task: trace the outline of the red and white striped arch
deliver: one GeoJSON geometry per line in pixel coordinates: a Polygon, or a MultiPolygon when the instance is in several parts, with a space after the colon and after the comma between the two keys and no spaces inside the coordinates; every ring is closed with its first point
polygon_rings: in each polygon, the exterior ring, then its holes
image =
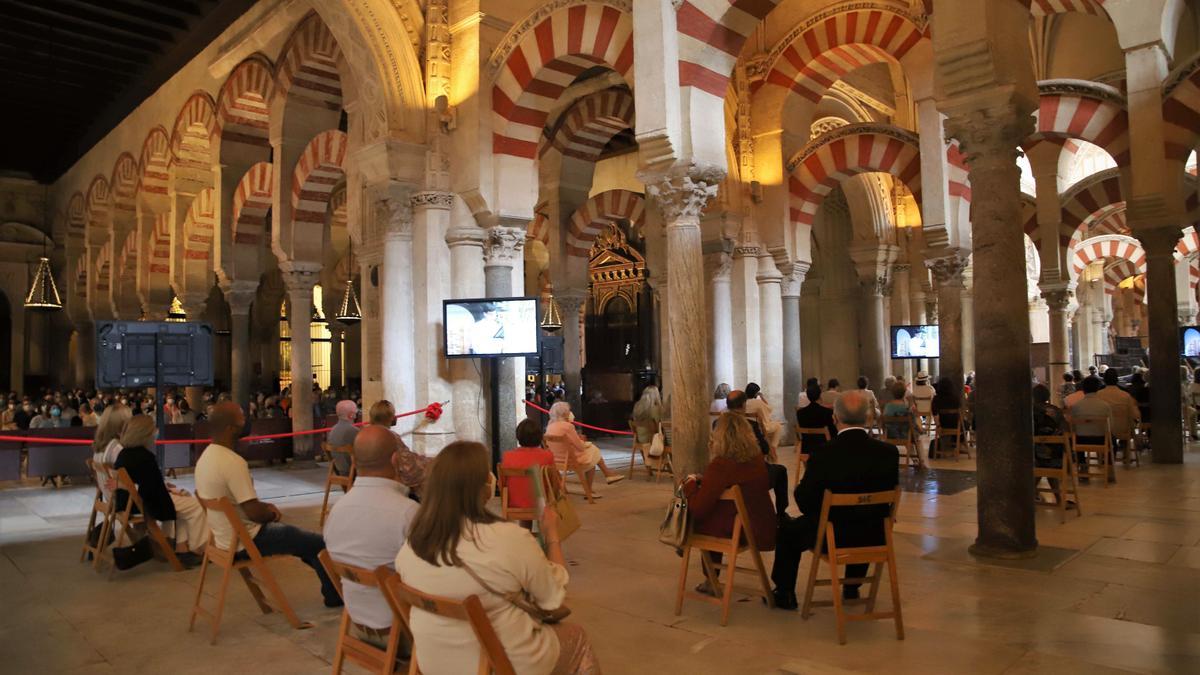
{"type": "Polygon", "coordinates": [[[548,217],[543,213],[539,211],[535,211],[534,219],[527,230],[526,239],[539,241],[544,244],[548,243],[549,236],[548,217]]]}
{"type": "Polygon", "coordinates": [[[184,221],[184,248],[185,270],[190,277],[193,272],[206,271],[212,253],[214,241],[215,205],[214,190],[209,187],[197,193],[192,202],[184,221]]]}
{"type": "Polygon", "coordinates": [[[110,241],[101,248],[97,256],[96,265],[95,290],[99,299],[107,300],[111,288],[112,278],[112,243],[110,241]]]}
{"type": "Polygon", "coordinates": [[[110,187],[114,216],[127,218],[132,217],[135,211],[137,185],[139,177],[139,167],[137,162],[129,152],[123,152],[118,156],[111,174],[110,187]]]}
{"type": "Polygon", "coordinates": [[[879,8],[840,12],[826,18],[820,13],[803,33],[799,34],[772,64],[764,83],[790,89],[811,102],[817,103],[832,84],[851,71],[868,64],[901,60],[924,36],[922,31],[905,16],[879,8]]]}
{"type": "MultiPolygon", "coordinates": [[[[1145,273],[1145,253],[1139,242],[1134,238],[1122,235],[1104,235],[1084,240],[1070,250],[1070,272],[1072,281],[1078,279],[1086,267],[1093,262],[1103,260],[1125,260],[1130,262],[1136,267],[1137,273],[1145,273]]],[[[1129,275],[1125,275],[1115,281],[1118,283],[1129,275]]]]}
{"type": "Polygon", "coordinates": [[[543,155],[551,148],[557,149],[565,156],[591,161],[597,159],[603,149],[615,135],[634,126],[634,98],[629,90],[613,88],[593,93],[575,102],[548,143],[541,143],[539,155],[543,155]]]}
{"type": "Polygon", "coordinates": [[[1106,151],[1120,167],[1128,166],[1130,159],[1130,140],[1128,115],[1125,108],[1099,87],[1072,82],[1048,81],[1040,85],[1039,109],[1036,113],[1036,131],[1022,145],[1027,152],[1040,141],[1051,141],[1061,143],[1066,139],[1079,139],[1094,144],[1106,151]]]}
{"type": "Polygon", "coordinates": [[[1163,107],[1165,149],[1168,159],[1180,162],[1186,162],[1190,154],[1200,143],[1200,55],[1192,58],[1191,63],[1182,67],[1179,72],[1185,73],[1179,80],[1169,82],[1164,86],[1163,107]]]}
{"type": "Polygon", "coordinates": [[[622,189],[614,189],[597,194],[578,208],[569,220],[566,248],[568,256],[587,257],[597,235],[612,221],[623,219],[636,224],[641,223],[644,213],[644,198],[642,194],[622,189]]]}
{"type": "Polygon", "coordinates": [[[66,211],[67,241],[69,247],[83,247],[85,243],[87,218],[84,194],[78,191],[69,199],[66,211]]]}
{"type": "Polygon", "coordinates": [[[334,189],[344,176],[344,163],[347,145],[347,135],[335,129],[319,133],[308,145],[302,154],[293,174],[292,187],[293,220],[297,223],[324,225],[330,197],[334,189]]]}
{"type": "Polygon", "coordinates": [[[949,215],[954,223],[969,227],[971,202],[972,195],[967,165],[965,156],[961,151],[958,141],[952,139],[947,148],[947,171],[948,193],[951,211],[949,215]]]}
{"type": "Polygon", "coordinates": [[[217,103],[217,132],[222,143],[233,142],[269,149],[269,106],[274,89],[274,79],[271,66],[263,57],[252,56],[235,67],[220,90],[217,103]]]}
{"type": "Polygon", "coordinates": [[[1195,226],[1189,226],[1183,229],[1183,234],[1175,249],[1180,256],[1188,256],[1196,253],[1200,253],[1200,233],[1197,233],[1195,226]]]}
{"type": "Polygon", "coordinates": [[[134,293],[138,271],[139,255],[139,248],[136,233],[130,233],[125,239],[118,256],[117,267],[123,291],[130,294],[134,293]]]}
{"type": "Polygon", "coordinates": [[[207,169],[212,165],[211,144],[216,135],[217,127],[215,105],[208,92],[198,91],[188,98],[178,114],[174,123],[170,142],[172,162],[185,166],[207,169]]]}
{"type": "Polygon", "coordinates": [[[550,109],[565,89],[585,70],[598,65],[605,65],[631,81],[633,58],[632,16],[612,6],[594,3],[582,3],[556,11],[522,36],[496,74],[492,92],[494,124],[493,153],[532,159],[537,156],[539,143],[550,109]]]}
{"type": "Polygon", "coordinates": [[[138,190],[153,195],[166,196],[168,191],[169,167],[171,158],[169,137],[163,127],[157,126],[150,131],[145,139],[141,150],[139,163],[141,171],[138,190]]]}
{"type": "Polygon", "coordinates": [[[1074,12],[1094,15],[1109,18],[1103,7],[1104,0],[1023,0],[1025,5],[1029,6],[1033,16],[1044,16],[1063,13],[1074,12]]]}
{"type": "Polygon", "coordinates": [[[1030,238],[1040,253],[1040,232],[1037,220],[1036,200],[1031,196],[1021,192],[1021,218],[1023,233],[1030,238]]]}
{"type": "Polygon", "coordinates": [[[102,175],[96,175],[89,185],[85,198],[85,216],[89,226],[102,228],[106,234],[110,225],[111,211],[111,203],[109,185],[106,178],[102,175]]]}
{"type": "Polygon", "coordinates": [[[745,41],[780,0],[683,0],[676,13],[677,32],[679,37],[679,85],[685,88],[695,88],[719,99],[724,99],[728,88],[728,82],[745,41]]]}
{"type": "Polygon", "coordinates": [[[155,218],[153,230],[150,234],[150,254],[147,259],[151,289],[156,289],[166,288],[169,284],[168,277],[170,270],[170,254],[172,236],[171,232],[170,213],[162,213],[155,218]]]}
{"type": "Polygon", "coordinates": [[[276,75],[277,94],[283,98],[298,97],[333,110],[340,110],[342,106],[342,87],[339,67],[343,58],[341,49],[326,25],[316,13],[307,16],[289,38],[283,50],[276,75]]]}
{"type": "Polygon", "coordinates": [[[787,164],[791,174],[788,179],[791,198],[790,218],[793,223],[812,225],[822,201],[840,181],[857,174],[871,172],[889,173],[904,183],[912,192],[919,205],[921,200],[920,169],[920,157],[917,137],[912,133],[896,128],[881,129],[880,125],[866,124],[854,124],[841,127],[817,139],[787,164]]]}
{"type": "Polygon", "coordinates": [[[232,240],[235,246],[241,244],[254,247],[263,242],[266,233],[267,215],[272,205],[273,166],[266,162],[259,162],[251,167],[239,182],[233,197],[232,208],[232,240]]]}
{"type": "Polygon", "coordinates": [[[1061,224],[1060,235],[1063,239],[1063,244],[1069,246],[1074,233],[1095,214],[1105,208],[1123,201],[1118,175],[1119,169],[1108,169],[1092,175],[1073,186],[1062,196],[1061,224]]]}

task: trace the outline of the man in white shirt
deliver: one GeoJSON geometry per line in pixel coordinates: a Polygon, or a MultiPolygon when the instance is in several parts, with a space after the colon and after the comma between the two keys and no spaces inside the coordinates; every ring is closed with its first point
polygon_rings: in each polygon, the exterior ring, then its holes
{"type": "MultiPolygon", "coordinates": [[[[419,505],[406,496],[407,489],[399,482],[398,459],[399,443],[395,435],[383,427],[369,425],[359,432],[353,443],[357,474],[352,489],[335,503],[326,521],[324,532],[325,542],[331,557],[339,562],[372,570],[381,565],[392,567],[408,533],[419,505]]],[[[393,620],[392,611],[378,590],[343,580],[343,590],[347,610],[360,638],[382,646],[386,644],[393,620]]]]}
{"type": "MultiPolygon", "coordinates": [[[[319,561],[318,554],[326,547],[322,535],[281,523],[282,515],[277,507],[259,500],[245,459],[233,451],[239,439],[246,435],[246,418],[240,407],[230,401],[215,406],[208,420],[212,443],[205,448],[196,464],[194,476],[197,495],[206,499],[226,498],[233,503],[254,543],[263,556],[294,555],[317,572],[325,605],[329,607],[341,607],[342,601],[319,561]]],[[[233,526],[222,514],[208,511],[208,523],[218,547],[226,548],[234,535],[233,526]]]]}
{"type": "Polygon", "coordinates": [[[840,383],[836,378],[828,380],[828,385],[826,389],[822,394],[819,400],[820,404],[832,409],[841,395],[840,388],[840,383]]]}

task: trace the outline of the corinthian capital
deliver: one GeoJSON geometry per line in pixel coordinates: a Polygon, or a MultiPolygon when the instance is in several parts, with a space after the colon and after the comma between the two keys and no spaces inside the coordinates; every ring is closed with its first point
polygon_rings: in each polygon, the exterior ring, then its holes
{"type": "Polygon", "coordinates": [[[938,286],[964,286],[964,273],[969,263],[969,254],[964,251],[953,250],[949,254],[927,259],[925,263],[938,286]]]}
{"type": "Polygon", "coordinates": [[[955,112],[945,121],[946,136],[956,139],[970,167],[975,168],[981,163],[992,162],[1007,164],[1015,163],[1019,144],[1035,131],[1033,116],[1024,113],[1014,100],[966,111],[955,112]]]}
{"type": "Polygon", "coordinates": [[[732,267],[732,258],[730,254],[723,251],[709,254],[705,256],[705,268],[706,276],[712,281],[729,281],[732,267]]]}
{"type": "Polygon", "coordinates": [[[484,248],[485,266],[503,266],[512,267],[517,259],[522,255],[525,238],[525,232],[522,228],[499,226],[488,227],[484,248]]]}
{"type": "Polygon", "coordinates": [[[794,261],[782,271],[783,275],[781,293],[783,297],[799,297],[806,277],[810,267],[810,263],[801,261],[794,261]]]}
{"type": "Polygon", "coordinates": [[[647,190],[656,200],[668,225],[680,219],[698,219],[710,199],[716,195],[719,183],[723,178],[723,172],[716,170],[691,174],[661,177],[657,181],[647,182],[647,190]]]}

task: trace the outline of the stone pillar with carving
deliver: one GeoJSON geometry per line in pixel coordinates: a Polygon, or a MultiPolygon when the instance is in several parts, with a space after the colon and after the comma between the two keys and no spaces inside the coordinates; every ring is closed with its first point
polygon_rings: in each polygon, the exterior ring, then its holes
{"type": "MultiPolygon", "coordinates": [[[[280,263],[289,303],[289,316],[291,339],[290,357],[291,361],[291,410],[293,432],[307,431],[314,428],[312,386],[313,378],[311,348],[311,325],[313,288],[319,281],[320,264],[291,261],[285,261],[280,263]]],[[[299,459],[309,459],[314,453],[314,437],[310,435],[293,437],[293,455],[299,459]]]]}
{"type": "MultiPolygon", "coordinates": [[[[525,235],[525,228],[498,225],[487,229],[484,253],[485,284],[487,297],[508,297],[513,295],[513,269],[523,254],[525,235]]],[[[492,367],[490,376],[498,379],[498,392],[499,428],[490,431],[499,442],[499,448],[505,448],[507,443],[515,442],[515,430],[518,419],[517,413],[519,402],[516,397],[518,378],[516,371],[516,358],[496,358],[491,360],[492,367]]]]}
{"type": "Polygon", "coordinates": [[[734,381],[730,383],[735,389],[744,387],[749,381],[761,381],[760,308],[756,278],[759,261],[760,247],[751,242],[744,242],[734,248],[732,257],[731,280],[734,381]]]}
{"type": "Polygon", "coordinates": [[[554,297],[559,307],[563,328],[563,377],[567,400],[574,410],[581,410],[581,379],[584,347],[582,339],[581,317],[585,307],[588,295],[586,290],[569,288],[561,291],[556,291],[554,297]]]}
{"type": "Polygon", "coordinates": [[[382,396],[393,404],[399,413],[415,408],[414,385],[413,249],[413,213],[411,203],[412,191],[406,186],[392,184],[383,194],[376,217],[383,216],[383,221],[376,224],[383,237],[383,251],[380,300],[381,365],[382,396]]]}
{"type": "Polygon", "coordinates": [[[964,288],[961,295],[962,337],[962,361],[964,377],[968,374],[974,372],[976,368],[974,318],[974,300],[973,279],[970,275],[970,267],[964,275],[964,288]]]}
{"type": "Polygon", "coordinates": [[[938,300],[939,352],[939,377],[950,377],[956,392],[962,390],[964,375],[962,352],[964,339],[962,313],[962,293],[964,289],[963,274],[968,262],[968,255],[966,251],[954,250],[934,258],[927,258],[926,263],[932,273],[936,287],[938,300]]]}
{"type": "Polygon", "coordinates": [[[730,254],[723,250],[705,255],[705,273],[709,283],[710,305],[711,310],[709,314],[711,373],[710,385],[714,388],[722,382],[734,387],[732,307],[731,284],[732,259],[730,254]]]}
{"type": "Polygon", "coordinates": [[[1049,343],[1048,380],[1047,385],[1051,390],[1055,405],[1062,405],[1060,393],[1063,374],[1069,370],[1069,352],[1068,309],[1073,299],[1074,283],[1065,284],[1043,284],[1041,295],[1048,308],[1049,320],[1049,343]]]}
{"type": "Polygon", "coordinates": [[[380,284],[383,274],[380,268],[383,260],[382,241],[377,240],[365,240],[360,252],[355,254],[360,266],[361,285],[359,289],[362,320],[359,325],[360,343],[360,361],[362,396],[364,405],[368,406],[384,398],[382,378],[382,342],[380,312],[380,284]]]}
{"type": "Polygon", "coordinates": [[[230,309],[231,344],[230,348],[231,392],[232,400],[245,409],[251,398],[251,378],[253,369],[250,342],[250,311],[258,290],[258,281],[231,280],[223,279],[220,285],[230,309]]]}
{"type": "MultiPolygon", "coordinates": [[[[781,286],[782,306],[783,358],[783,392],[782,403],[778,407],[785,418],[798,403],[799,396],[803,389],[801,325],[800,315],[801,291],[805,278],[810,266],[809,262],[793,261],[783,273],[781,286]]],[[[785,429],[791,429],[793,424],[785,423],[785,429]]]]}
{"type": "Polygon", "coordinates": [[[1142,244],[1146,255],[1146,287],[1154,292],[1147,294],[1149,348],[1154,386],[1150,386],[1152,417],[1153,456],[1155,463],[1179,464],[1183,462],[1182,428],[1181,423],[1181,391],[1177,385],[1180,344],[1174,265],[1174,251],[1180,235],[1180,227],[1164,226],[1140,229],[1134,226],[1135,235],[1142,244]]]}
{"type": "Polygon", "coordinates": [[[759,292],[761,375],[760,385],[777,421],[786,422],[784,415],[787,407],[784,401],[784,351],[783,312],[781,292],[782,275],[776,265],[772,254],[762,254],[759,259],[756,280],[759,292]]]}
{"type": "Polygon", "coordinates": [[[860,317],[859,331],[861,340],[860,361],[863,373],[870,381],[873,387],[880,387],[886,375],[890,354],[884,308],[889,269],[898,252],[898,247],[887,244],[869,244],[871,245],[850,247],[849,254],[854,263],[860,282],[863,312],[860,317]]]}
{"type": "MultiPolygon", "coordinates": [[[[486,231],[476,226],[473,221],[448,230],[446,241],[450,252],[451,298],[476,298],[484,296],[486,290],[483,272],[483,253],[486,231]]],[[[461,440],[484,441],[479,413],[487,408],[483,400],[482,382],[475,361],[466,359],[453,359],[449,364],[452,381],[451,403],[449,412],[456,437],[461,440]]]]}
{"type": "Polygon", "coordinates": [[[1022,105],[1011,99],[952,112],[946,124],[948,133],[959,140],[966,157],[973,194],[973,277],[976,293],[987,301],[975,303],[976,355],[978,378],[975,391],[975,419],[978,442],[978,536],[971,550],[978,555],[1001,557],[1026,557],[1034,554],[1038,545],[1035,534],[1030,371],[1029,323],[1025,283],[1013,283],[1025,269],[1026,259],[1020,208],[1020,170],[1017,165],[1018,145],[1033,131],[1033,119],[1022,105]]]}
{"type": "MultiPolygon", "coordinates": [[[[443,318],[443,301],[452,282],[449,273],[450,254],[445,240],[455,195],[448,192],[422,190],[411,197],[413,216],[413,285],[412,302],[413,325],[409,331],[413,336],[413,408],[451,399],[452,385],[445,376],[444,339],[440,328],[443,318]]],[[[419,417],[410,418],[408,423],[413,429],[411,448],[423,456],[435,456],[443,447],[454,439],[454,427],[451,415],[444,415],[436,422],[428,422],[419,417]]]]}
{"type": "Polygon", "coordinates": [[[659,177],[645,183],[662,211],[667,232],[668,282],[671,310],[667,317],[672,377],[670,418],[672,422],[673,448],[681,476],[701,471],[708,463],[708,448],[710,395],[705,378],[695,375],[708,372],[704,322],[695,320],[704,316],[704,281],[700,216],[706,204],[716,193],[724,172],[710,172],[659,177]]]}

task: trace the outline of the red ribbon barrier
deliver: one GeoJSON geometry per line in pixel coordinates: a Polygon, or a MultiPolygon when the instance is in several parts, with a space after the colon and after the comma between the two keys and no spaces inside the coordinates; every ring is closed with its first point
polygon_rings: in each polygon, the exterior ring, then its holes
{"type": "MultiPolygon", "coordinates": [[[[580,427],[602,432],[620,435],[633,436],[633,432],[616,430],[599,427],[576,421],[572,421],[573,425],[580,427]]],[[[544,413],[549,414],[550,411],[535,404],[528,400],[523,401],[526,405],[544,413]]]]}
{"type": "MultiPolygon", "coordinates": [[[[35,437],[0,435],[0,442],[18,442],[39,445],[91,445],[94,441],[87,439],[59,439],[47,437],[35,437]]],[[[248,442],[324,433],[330,431],[333,427],[315,429],[244,437],[238,440],[248,442]]],[[[423,408],[397,414],[397,418],[423,414],[431,421],[437,421],[442,412],[442,403],[434,402],[423,408]]],[[[211,439],[158,439],[155,445],[192,444],[206,444],[211,443],[211,439]]],[[[369,422],[361,422],[354,425],[361,427],[369,422]]]]}

